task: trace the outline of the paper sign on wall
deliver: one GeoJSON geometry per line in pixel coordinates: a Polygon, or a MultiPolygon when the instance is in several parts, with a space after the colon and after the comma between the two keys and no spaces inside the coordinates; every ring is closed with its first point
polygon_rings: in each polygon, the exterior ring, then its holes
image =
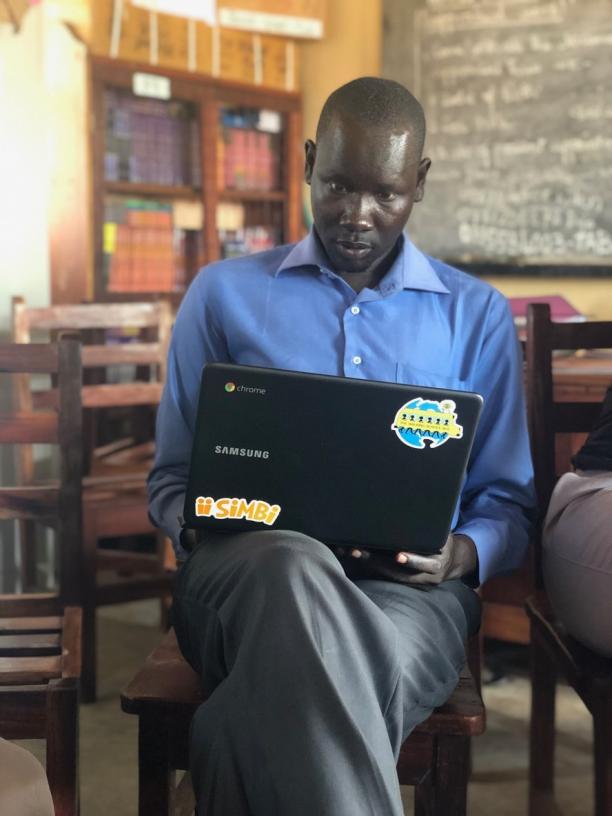
{"type": "Polygon", "coordinates": [[[211,26],[216,25],[216,0],[132,0],[133,5],[141,7],[151,11],[186,17],[202,21],[211,26]]]}
{"type": "Polygon", "coordinates": [[[159,99],[167,100],[171,98],[171,82],[169,78],[153,74],[139,72],[135,72],[132,77],[132,90],[135,95],[159,99]]]}
{"type": "Polygon", "coordinates": [[[323,35],[323,21],[319,19],[268,13],[243,9],[237,9],[222,7],[219,12],[219,22],[222,26],[285,37],[293,37],[313,39],[321,39],[323,35]]]}

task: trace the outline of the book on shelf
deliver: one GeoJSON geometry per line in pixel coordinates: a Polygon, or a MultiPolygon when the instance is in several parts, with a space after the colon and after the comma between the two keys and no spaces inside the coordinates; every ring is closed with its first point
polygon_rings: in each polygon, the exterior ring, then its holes
{"type": "Polygon", "coordinates": [[[271,249],[279,244],[279,232],[275,228],[267,226],[252,226],[234,230],[219,230],[219,236],[222,259],[238,257],[271,249]]]}
{"type": "Polygon", "coordinates": [[[582,322],[586,320],[586,316],[578,310],[564,297],[560,295],[544,295],[540,296],[530,296],[510,297],[508,298],[515,325],[521,327],[526,325],[527,317],[527,308],[529,303],[547,303],[550,305],[551,319],[557,322],[582,322]]]}
{"type": "MultiPolygon", "coordinates": [[[[280,125],[280,117],[278,121],[278,129],[262,129],[262,125],[270,127],[268,121],[274,112],[254,110],[226,110],[221,113],[217,150],[217,181],[219,189],[272,191],[280,188],[280,152],[281,148],[280,125]],[[262,118],[262,112],[271,116],[262,118]]],[[[278,120],[272,119],[275,124],[278,120]]]]}
{"type": "Polygon", "coordinates": [[[134,97],[131,93],[110,87],[105,94],[106,118],[104,164],[104,176],[106,181],[121,181],[172,186],[199,186],[201,182],[200,141],[198,124],[193,106],[187,103],[174,100],[166,101],[134,97]]]}
{"type": "Polygon", "coordinates": [[[104,271],[107,291],[111,293],[146,293],[179,291],[184,288],[186,281],[185,256],[185,230],[176,228],[173,222],[173,203],[148,200],[114,197],[106,200],[104,228],[104,271]]]}

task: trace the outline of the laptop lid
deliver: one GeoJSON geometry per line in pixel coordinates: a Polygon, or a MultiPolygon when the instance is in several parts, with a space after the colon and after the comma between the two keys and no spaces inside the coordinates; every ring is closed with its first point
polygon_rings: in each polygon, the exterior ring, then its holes
{"type": "Polygon", "coordinates": [[[286,529],[302,532],[325,542],[344,543],[378,549],[432,553],[440,550],[446,539],[459,495],[483,399],[474,393],[217,363],[204,366],[184,511],[185,522],[189,527],[223,531],[286,529]]]}

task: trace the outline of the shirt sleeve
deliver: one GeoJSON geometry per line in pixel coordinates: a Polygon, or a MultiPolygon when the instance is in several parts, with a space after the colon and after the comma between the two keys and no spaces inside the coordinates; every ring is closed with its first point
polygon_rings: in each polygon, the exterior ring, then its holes
{"type": "Polygon", "coordinates": [[[483,395],[484,404],[473,447],[462,497],[459,520],[455,532],[467,535],[474,541],[478,555],[480,584],[496,573],[509,571],[519,566],[524,559],[534,518],[535,502],[532,465],[527,427],[524,394],[522,356],[512,318],[506,301],[501,296],[494,299],[488,315],[487,331],[476,367],[474,390],[483,395]]]}
{"type": "Polygon", "coordinates": [[[224,335],[216,324],[213,299],[207,293],[207,272],[205,268],[194,280],[180,306],[173,329],[168,358],[167,375],[157,416],[156,429],[156,448],[154,464],[148,478],[149,514],[154,525],[164,530],[172,540],[178,557],[185,557],[179,539],[196,415],[202,367],[208,362],[230,362],[224,335]]]}

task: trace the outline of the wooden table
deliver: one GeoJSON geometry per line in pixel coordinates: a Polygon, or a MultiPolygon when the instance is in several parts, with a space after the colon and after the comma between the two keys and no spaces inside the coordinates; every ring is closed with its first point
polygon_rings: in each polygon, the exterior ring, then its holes
{"type": "Polygon", "coordinates": [[[560,356],[555,358],[553,364],[553,373],[556,398],[565,401],[590,401],[596,399],[602,400],[606,390],[612,383],[612,354],[585,354],[577,355],[560,356]]]}
{"type": "MultiPolygon", "coordinates": [[[[602,401],[607,389],[612,383],[612,354],[602,354],[579,354],[554,358],[553,369],[555,400],[579,402],[584,401],[602,401]]],[[[558,436],[556,442],[556,460],[562,464],[562,471],[571,469],[571,458],[579,449],[586,439],[587,434],[564,434],[558,436]]]]}

